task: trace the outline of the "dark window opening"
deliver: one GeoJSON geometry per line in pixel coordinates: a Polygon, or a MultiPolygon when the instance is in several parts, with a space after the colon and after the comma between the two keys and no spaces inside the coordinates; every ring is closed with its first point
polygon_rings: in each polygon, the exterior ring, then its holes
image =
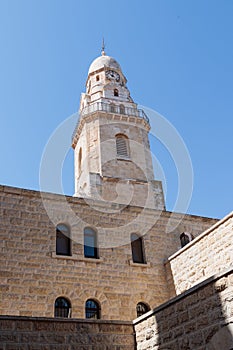
{"type": "Polygon", "coordinates": [[[116,105],[112,104],[110,106],[110,111],[111,113],[115,113],[115,106],[116,105]]]}
{"type": "Polygon", "coordinates": [[[85,228],[84,231],[84,256],[88,258],[98,258],[97,239],[97,235],[95,231],[90,228],[85,228]]]}
{"type": "Polygon", "coordinates": [[[191,237],[192,236],[187,235],[189,234],[183,233],[180,235],[181,246],[182,248],[186,245],[192,240],[191,237]]]}
{"type": "Polygon", "coordinates": [[[138,303],[136,308],[137,316],[138,317],[139,317],[146,313],[150,310],[149,306],[144,303],[140,302],[141,303],[138,303]]]}
{"type": "Polygon", "coordinates": [[[141,237],[140,237],[136,234],[131,234],[131,240],[132,258],[134,263],[145,263],[143,251],[143,242],[141,237]]]}
{"type": "Polygon", "coordinates": [[[82,148],[80,148],[78,158],[78,175],[82,174],[81,173],[82,161],[82,148]]]}
{"type": "Polygon", "coordinates": [[[56,228],[56,254],[58,255],[62,255],[71,256],[71,246],[70,233],[69,229],[66,225],[62,224],[59,224],[56,228]]]}
{"type": "Polygon", "coordinates": [[[98,74],[96,77],[96,81],[99,81],[100,79],[98,74]]]}
{"type": "Polygon", "coordinates": [[[63,317],[67,318],[71,317],[71,306],[70,301],[63,297],[60,297],[56,299],[55,304],[54,313],[54,317],[63,317]]]}
{"type": "Polygon", "coordinates": [[[89,299],[86,301],[85,308],[85,315],[87,319],[100,319],[100,308],[99,303],[91,299],[89,299]]]}
{"type": "Polygon", "coordinates": [[[118,89],[114,89],[114,96],[118,97],[119,95],[118,89]]]}
{"type": "Polygon", "coordinates": [[[120,105],[120,114],[125,114],[125,109],[124,105],[120,105]]]}

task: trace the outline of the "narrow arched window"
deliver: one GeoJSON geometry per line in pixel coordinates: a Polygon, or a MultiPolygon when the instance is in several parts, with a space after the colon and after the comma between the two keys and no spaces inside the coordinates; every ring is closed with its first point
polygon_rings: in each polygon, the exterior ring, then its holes
{"type": "Polygon", "coordinates": [[[142,237],[138,236],[138,235],[134,233],[132,234],[131,235],[131,240],[132,258],[134,263],[145,263],[144,255],[143,250],[143,242],[142,237]]]}
{"type": "Polygon", "coordinates": [[[58,224],[56,228],[56,254],[59,255],[63,255],[70,256],[71,254],[71,247],[70,232],[69,228],[66,225],[62,224],[58,224]]]}
{"type": "Polygon", "coordinates": [[[63,317],[67,318],[71,317],[71,304],[69,300],[63,297],[60,297],[56,299],[54,307],[54,317],[63,317]]]}
{"type": "Polygon", "coordinates": [[[182,246],[182,248],[190,242],[191,242],[192,238],[192,236],[188,233],[183,232],[180,236],[181,248],[182,246]]]}
{"type": "Polygon", "coordinates": [[[114,104],[110,104],[110,111],[111,113],[115,113],[115,105],[114,104]]]}
{"type": "Polygon", "coordinates": [[[97,239],[97,234],[93,229],[89,228],[85,228],[84,231],[84,256],[87,258],[98,258],[97,239]]]}
{"type": "Polygon", "coordinates": [[[120,114],[125,114],[125,109],[124,105],[120,105],[120,114]]]}
{"type": "Polygon", "coordinates": [[[100,79],[99,75],[96,76],[96,81],[99,81],[100,79]]]}
{"type": "Polygon", "coordinates": [[[98,302],[92,299],[88,299],[86,302],[85,307],[85,317],[88,319],[100,319],[100,306],[98,302]]]}
{"type": "Polygon", "coordinates": [[[79,149],[78,160],[78,175],[82,174],[81,173],[82,159],[82,148],[79,149]]]}
{"type": "Polygon", "coordinates": [[[117,156],[121,157],[125,157],[128,158],[129,156],[129,146],[128,139],[125,135],[119,134],[115,136],[116,138],[116,148],[117,156]]]}
{"type": "Polygon", "coordinates": [[[139,317],[148,312],[150,309],[148,305],[142,302],[139,302],[136,307],[137,317],[139,317]]]}
{"type": "Polygon", "coordinates": [[[118,97],[119,95],[119,93],[118,89],[114,89],[114,96],[118,97]]]}

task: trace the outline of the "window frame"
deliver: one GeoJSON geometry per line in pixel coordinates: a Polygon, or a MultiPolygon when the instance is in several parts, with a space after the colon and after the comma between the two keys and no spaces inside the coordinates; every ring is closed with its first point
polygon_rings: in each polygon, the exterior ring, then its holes
{"type": "Polygon", "coordinates": [[[88,319],[100,319],[101,317],[101,310],[100,303],[95,299],[90,298],[86,300],[85,305],[85,318],[88,319]],[[96,307],[87,307],[87,303],[89,302],[93,303],[96,307]],[[91,314],[95,316],[93,318],[91,315],[91,314]],[[89,314],[90,314],[90,316],[86,316],[89,314]]]}
{"type": "Polygon", "coordinates": [[[144,243],[143,238],[139,235],[135,233],[131,233],[130,239],[131,243],[131,249],[132,259],[133,263],[142,264],[146,264],[145,253],[144,247],[144,243]],[[133,238],[133,236],[137,237],[138,238],[133,238]]]}
{"type": "Polygon", "coordinates": [[[125,114],[125,106],[122,104],[120,104],[119,109],[120,114],[125,114]]]}
{"type": "Polygon", "coordinates": [[[119,97],[119,91],[116,87],[114,90],[114,97],[119,97]]]}
{"type": "Polygon", "coordinates": [[[130,159],[130,155],[129,140],[127,136],[123,134],[116,134],[115,137],[116,155],[118,159],[130,159]]]}
{"type": "Polygon", "coordinates": [[[183,248],[193,240],[193,239],[192,235],[186,232],[184,232],[180,234],[180,238],[181,248],[183,248]]]}
{"type": "Polygon", "coordinates": [[[56,255],[67,256],[72,256],[71,243],[71,237],[70,228],[68,225],[63,223],[59,223],[56,227],[56,255]],[[63,226],[63,231],[62,229],[63,226]],[[65,227],[65,231],[64,229],[65,227]],[[60,243],[59,241],[60,239],[60,243]]]}
{"type": "Polygon", "coordinates": [[[54,303],[54,317],[57,318],[71,318],[71,314],[72,308],[70,300],[68,298],[61,296],[57,298],[56,299],[54,303]],[[62,301],[68,304],[67,305],[66,307],[57,307],[56,304],[58,301],[62,301]],[[57,312],[57,311],[61,312],[61,314],[65,311],[64,310],[66,311],[66,315],[58,315],[57,312]],[[62,309],[63,311],[63,312],[61,311],[62,309]]]}
{"type": "Polygon", "coordinates": [[[149,311],[150,311],[150,308],[148,304],[143,302],[138,302],[136,306],[136,310],[137,318],[143,315],[149,311]],[[137,309],[141,306],[145,307],[145,311],[143,312],[142,312],[139,310],[137,309]]]}
{"type": "Polygon", "coordinates": [[[86,258],[99,259],[98,245],[97,234],[96,230],[95,230],[91,227],[85,227],[84,230],[84,245],[83,243],[84,251],[84,257],[86,258]],[[89,237],[93,238],[93,245],[89,245],[85,243],[86,239],[91,238],[89,237]],[[92,255],[88,253],[88,249],[90,249],[90,247],[93,251],[92,255]],[[87,232],[88,231],[90,232],[87,232]]]}

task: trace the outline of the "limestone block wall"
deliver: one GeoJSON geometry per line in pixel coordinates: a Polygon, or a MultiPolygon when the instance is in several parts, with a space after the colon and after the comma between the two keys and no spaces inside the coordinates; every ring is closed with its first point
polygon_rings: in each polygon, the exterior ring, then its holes
{"type": "Polygon", "coordinates": [[[85,123],[80,127],[81,133],[75,146],[74,153],[74,160],[75,182],[75,196],[90,195],[91,191],[90,187],[89,178],[89,172],[99,173],[100,169],[99,136],[99,123],[97,119],[86,118],[85,123]]]}
{"type": "Polygon", "coordinates": [[[208,279],[156,309],[147,313],[134,321],[136,334],[137,350],[185,350],[189,349],[196,350],[231,350],[233,346],[233,270],[232,268],[214,277],[208,279]]]}
{"type": "Polygon", "coordinates": [[[50,349],[51,350],[89,350],[93,349],[98,350],[125,350],[135,350],[135,340],[133,327],[131,322],[104,321],[100,320],[77,320],[61,319],[20,317],[0,316],[0,350],[30,350],[28,349],[40,350],[50,349]]]}
{"type": "MultiPolygon", "coordinates": [[[[101,175],[108,177],[115,177],[123,179],[131,179],[148,181],[152,181],[154,178],[151,155],[148,138],[148,131],[142,123],[135,124],[137,120],[130,122],[126,116],[124,121],[122,116],[118,122],[110,116],[101,117],[100,124],[100,137],[101,145],[100,143],[101,161],[101,175]],[[129,149],[129,160],[119,160],[116,156],[116,145],[115,136],[118,134],[123,134],[128,137],[129,149]]],[[[142,121],[138,118],[140,122],[142,121]]]]}
{"type": "Polygon", "coordinates": [[[166,265],[168,273],[168,280],[170,286],[174,285],[176,293],[177,294],[181,293],[190,288],[196,284],[217,273],[224,270],[227,266],[233,266],[233,212],[201,234],[194,240],[182,249],[170,257],[166,265]]]}
{"type": "Polygon", "coordinates": [[[0,214],[1,218],[0,233],[0,315],[7,315],[53,317],[54,313],[54,301],[61,296],[65,297],[71,301],[73,318],[85,318],[85,303],[88,298],[95,298],[101,305],[101,319],[131,320],[136,317],[136,306],[138,302],[146,302],[152,309],[169,299],[169,294],[164,265],[164,261],[180,247],[179,236],[184,230],[190,231],[195,237],[216,221],[215,220],[187,215],[173,214],[163,211],[150,210],[138,207],[108,204],[101,202],[82,199],[3,186],[0,186],[0,214]],[[71,256],[62,256],[56,255],[56,227],[60,222],[70,227],[71,243],[71,256]],[[85,258],[83,248],[83,232],[85,227],[90,227],[96,230],[97,234],[99,259],[85,258]],[[131,233],[137,233],[143,237],[145,264],[133,263],[130,240],[131,233]],[[172,232],[167,231],[168,227],[174,228],[172,232]]]}

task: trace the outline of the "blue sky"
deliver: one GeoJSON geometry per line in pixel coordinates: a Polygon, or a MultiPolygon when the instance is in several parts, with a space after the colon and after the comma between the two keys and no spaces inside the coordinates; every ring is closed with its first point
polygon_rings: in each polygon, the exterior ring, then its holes
{"type": "MultiPolygon", "coordinates": [[[[100,54],[102,37],[105,37],[107,53],[118,60],[128,80],[128,87],[135,102],[156,110],[171,122],[183,138],[191,156],[194,173],[194,190],[188,213],[221,218],[232,210],[233,190],[232,186],[233,170],[232,158],[233,142],[233,20],[233,0],[197,0],[193,1],[181,0],[112,1],[46,0],[0,0],[0,48],[1,52],[0,77],[1,159],[0,184],[39,190],[40,161],[44,148],[53,130],[68,117],[78,110],[80,93],[84,91],[88,68],[93,59],[100,54]]],[[[169,153],[157,140],[152,141],[153,153],[157,156],[164,170],[167,182],[167,209],[172,211],[177,193],[177,173],[169,153]]],[[[71,149],[64,164],[63,175],[64,193],[72,195],[74,190],[73,169],[73,154],[71,149]]]]}

